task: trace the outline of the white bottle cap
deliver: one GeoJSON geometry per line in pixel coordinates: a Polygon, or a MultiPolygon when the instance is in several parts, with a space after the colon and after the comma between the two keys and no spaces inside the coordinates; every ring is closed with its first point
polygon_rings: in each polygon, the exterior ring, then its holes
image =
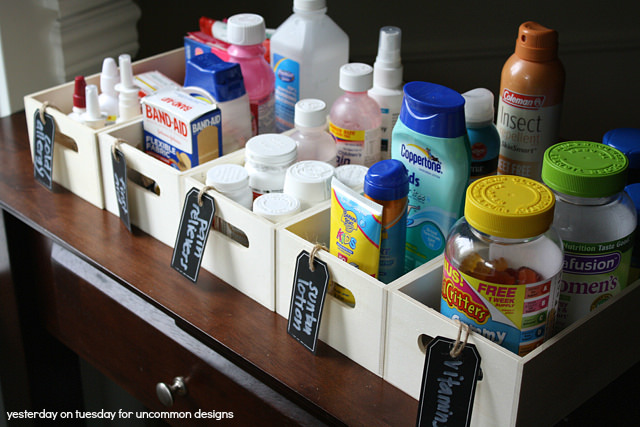
{"type": "Polygon", "coordinates": [[[239,190],[245,187],[248,187],[249,179],[248,173],[243,166],[236,164],[224,164],[212,167],[207,171],[206,180],[206,185],[210,185],[216,188],[220,193],[227,193],[239,190]]]}
{"type": "Polygon", "coordinates": [[[294,0],[294,11],[315,11],[320,10],[326,8],[326,0],[294,0]]]}
{"type": "Polygon", "coordinates": [[[373,69],[370,65],[362,63],[349,63],[341,66],[340,71],[339,85],[342,90],[353,92],[365,92],[372,88],[373,82],[373,69]]]}
{"type": "Polygon", "coordinates": [[[117,65],[114,59],[110,57],[106,57],[103,61],[102,68],[100,76],[100,88],[101,92],[106,93],[112,95],[116,95],[115,86],[120,81],[120,77],[117,65]]]}
{"type": "Polygon", "coordinates": [[[327,107],[325,102],[319,99],[308,98],[298,101],[295,105],[295,125],[301,127],[320,127],[326,125],[327,115],[327,107]]]}
{"type": "Polygon", "coordinates": [[[281,134],[262,134],[253,137],[247,141],[245,148],[245,157],[246,161],[265,163],[272,166],[280,166],[288,164],[296,160],[297,152],[297,144],[291,137],[281,134]]]}
{"type": "Polygon", "coordinates": [[[119,86],[124,89],[137,89],[134,84],[133,79],[133,74],[132,69],[131,58],[129,54],[121,54],[119,57],[120,81],[119,86]]]}
{"type": "Polygon", "coordinates": [[[476,88],[461,94],[465,99],[465,119],[467,123],[476,123],[493,122],[494,118],[494,96],[492,92],[485,88],[476,88]]]}
{"type": "Polygon", "coordinates": [[[393,26],[385,26],[380,29],[378,51],[374,67],[374,86],[394,89],[402,85],[402,78],[403,68],[401,62],[401,29],[393,26]]]}
{"type": "Polygon", "coordinates": [[[289,194],[297,198],[300,202],[302,211],[318,203],[330,199],[331,189],[331,180],[334,175],[335,168],[329,164],[325,162],[314,160],[307,160],[298,162],[289,167],[286,172],[284,184],[284,193],[289,194]]]}
{"type": "Polygon", "coordinates": [[[268,193],[260,196],[253,201],[253,212],[274,222],[280,222],[292,216],[300,211],[300,203],[295,197],[288,194],[280,193],[268,193]]]}
{"type": "Polygon", "coordinates": [[[334,173],[337,179],[352,189],[358,191],[362,191],[364,184],[364,179],[368,170],[368,167],[362,165],[350,164],[345,165],[341,165],[336,168],[334,173]]]}
{"type": "Polygon", "coordinates": [[[96,85],[90,84],[85,87],[86,111],[82,115],[82,119],[85,124],[95,129],[102,128],[106,122],[106,115],[102,114],[101,115],[98,97],[98,89],[96,85]]]}
{"type": "Polygon", "coordinates": [[[228,42],[231,44],[244,46],[260,44],[266,39],[266,27],[265,22],[262,16],[256,14],[246,13],[234,15],[227,20],[227,32],[228,42]]]}

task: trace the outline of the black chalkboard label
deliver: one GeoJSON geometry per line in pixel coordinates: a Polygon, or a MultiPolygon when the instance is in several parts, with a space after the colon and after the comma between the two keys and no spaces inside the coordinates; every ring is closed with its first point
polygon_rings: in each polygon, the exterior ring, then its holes
{"type": "Polygon", "coordinates": [[[481,359],[474,345],[467,343],[458,357],[454,358],[449,354],[456,340],[436,336],[428,345],[423,375],[417,422],[417,426],[469,426],[470,424],[476,386],[480,373],[480,363],[481,359]]]}
{"type": "Polygon", "coordinates": [[[55,123],[53,117],[45,112],[43,115],[45,120],[44,123],[41,121],[40,110],[37,109],[34,114],[34,155],[33,159],[34,167],[34,178],[51,191],[52,187],[54,138],[55,132],[55,123]]]}
{"type": "Polygon", "coordinates": [[[329,273],[326,263],[314,258],[314,272],[309,269],[309,255],[308,251],[301,251],[296,260],[296,269],[294,275],[292,294],[288,321],[287,332],[315,355],[322,312],[329,280],[329,273]]]}
{"type": "Polygon", "coordinates": [[[193,187],[187,194],[182,214],[172,258],[171,266],[193,282],[197,281],[203,254],[215,212],[215,207],[214,200],[210,195],[203,193],[199,201],[199,190],[193,187]]]}
{"type": "Polygon", "coordinates": [[[113,149],[112,152],[113,177],[116,197],[118,205],[119,215],[121,220],[128,230],[131,232],[131,226],[128,197],[127,174],[126,160],[124,155],[119,149],[113,149]]]}

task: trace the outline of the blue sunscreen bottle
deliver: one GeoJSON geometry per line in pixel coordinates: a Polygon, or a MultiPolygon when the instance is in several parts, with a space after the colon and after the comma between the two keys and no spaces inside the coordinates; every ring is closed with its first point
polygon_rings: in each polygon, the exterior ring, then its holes
{"type": "Polygon", "coordinates": [[[409,186],[405,265],[405,271],[409,271],[440,255],[443,251],[450,228],[463,213],[465,193],[470,174],[471,152],[465,124],[464,99],[458,92],[443,86],[425,82],[415,81],[406,84],[403,89],[404,93],[400,115],[392,134],[392,158],[401,161],[409,172],[409,186]]]}
{"type": "Polygon", "coordinates": [[[388,284],[404,274],[404,266],[406,235],[406,228],[409,184],[408,173],[403,163],[398,160],[391,159],[378,162],[372,165],[365,176],[364,185],[364,196],[383,206],[382,221],[382,230],[380,248],[379,270],[378,277],[383,283],[388,284]]]}

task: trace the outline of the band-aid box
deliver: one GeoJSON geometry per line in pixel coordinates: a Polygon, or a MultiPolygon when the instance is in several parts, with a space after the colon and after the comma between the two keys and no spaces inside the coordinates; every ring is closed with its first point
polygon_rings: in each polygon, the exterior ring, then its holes
{"type": "Polygon", "coordinates": [[[194,97],[178,88],[165,88],[152,95],[147,96],[142,99],[142,110],[144,134],[144,151],[179,170],[183,171],[218,157],[222,150],[221,113],[219,108],[215,105],[194,97]]]}

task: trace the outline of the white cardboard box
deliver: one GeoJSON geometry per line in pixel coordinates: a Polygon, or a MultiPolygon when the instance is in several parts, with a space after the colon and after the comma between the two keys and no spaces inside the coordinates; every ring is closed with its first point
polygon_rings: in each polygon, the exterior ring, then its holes
{"type": "MultiPolygon", "coordinates": [[[[524,357],[520,357],[485,338],[472,332],[468,340],[475,345],[481,357],[482,380],[478,382],[471,422],[471,426],[530,426],[553,425],[638,361],[640,357],[635,345],[640,338],[640,330],[634,326],[625,327],[634,316],[640,303],[640,280],[609,303],[599,308],[583,319],[564,330],[524,357]]],[[[425,344],[437,335],[455,339],[459,328],[457,323],[439,313],[442,276],[442,256],[429,263],[430,270],[408,282],[396,283],[389,287],[387,336],[383,379],[419,400],[422,375],[425,361],[425,344]]]]}
{"type": "MultiPolygon", "coordinates": [[[[25,111],[30,143],[33,152],[34,137],[33,132],[33,118],[36,111],[42,109],[43,103],[48,101],[50,106],[45,111],[55,119],[56,133],[54,139],[53,172],[53,181],[91,203],[100,208],[104,208],[103,190],[98,149],[98,135],[117,126],[111,125],[97,130],[75,121],[66,115],[72,111],[72,97],[74,89],[74,81],[24,96],[25,111]]],[[[184,80],[185,68],[184,49],[181,48],[132,63],[133,74],[156,70],[161,72],[178,83],[184,80]]],[[[96,84],[99,88],[99,73],[85,77],[86,84],[96,84]]]]}

